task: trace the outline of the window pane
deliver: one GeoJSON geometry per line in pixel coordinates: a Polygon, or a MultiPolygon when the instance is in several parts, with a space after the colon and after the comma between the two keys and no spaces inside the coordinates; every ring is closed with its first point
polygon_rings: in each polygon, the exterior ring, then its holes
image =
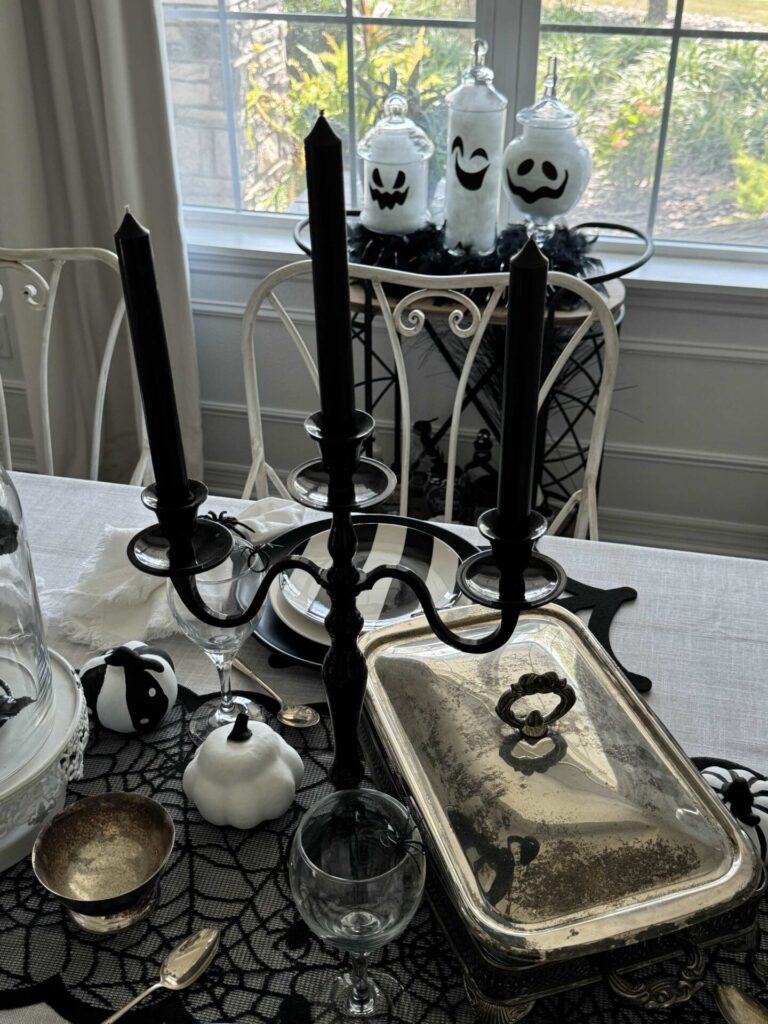
{"type": "Polygon", "coordinates": [[[735,31],[768,31],[768,3],[764,0],[729,0],[728,4],[720,0],[686,0],[683,18],[683,27],[687,29],[700,30],[735,31]]]}
{"type": "Polygon", "coordinates": [[[676,0],[612,0],[604,4],[596,4],[587,0],[543,0],[541,11],[541,23],[613,26],[617,27],[626,26],[651,25],[655,27],[671,27],[674,19],[676,0]]]}
{"type": "Polygon", "coordinates": [[[768,44],[749,40],[682,39],[680,44],[655,233],[660,237],[694,239],[748,245],[768,245],[768,44]]]}
{"type": "Polygon", "coordinates": [[[215,9],[217,6],[217,0],[162,0],[162,6],[167,13],[175,8],[200,8],[215,9]]]}
{"type": "Polygon", "coordinates": [[[390,22],[355,27],[355,50],[357,126],[358,140],[381,114],[383,101],[394,87],[408,96],[409,116],[425,130],[435,145],[435,151],[430,163],[430,200],[439,181],[445,174],[447,134],[447,109],[444,96],[459,83],[462,69],[470,63],[474,29],[458,29],[397,26],[390,22]]]}
{"type": "Polygon", "coordinates": [[[415,18],[425,20],[431,18],[449,19],[453,18],[474,19],[476,15],[476,0],[405,0],[354,0],[353,10],[356,15],[374,17],[415,18]]]}
{"type": "Polygon", "coordinates": [[[243,209],[306,213],[305,178],[303,141],[322,108],[345,145],[345,165],[349,167],[348,79],[346,38],[343,26],[320,22],[314,23],[254,20],[233,20],[229,24],[243,209]]]}
{"type": "Polygon", "coordinates": [[[665,38],[613,35],[542,32],[539,60],[538,96],[542,93],[544,76],[549,56],[558,56],[558,97],[579,114],[578,134],[591,150],[594,167],[592,177],[584,197],[567,218],[570,224],[588,220],[612,220],[646,229],[669,62],[670,42],[665,38]]]}
{"type": "MultiPolygon", "coordinates": [[[[448,19],[453,18],[475,19],[476,0],[435,0],[431,3],[426,0],[352,0],[353,15],[378,18],[416,18],[423,20],[434,18],[448,19]]],[[[347,0],[262,0],[225,0],[228,10],[259,14],[264,12],[306,14],[343,14],[347,8],[347,0]]],[[[197,0],[205,4],[212,2],[216,7],[216,0],[197,0]]]]}
{"type": "Polygon", "coordinates": [[[229,10],[248,13],[261,14],[268,12],[278,14],[282,13],[315,14],[338,14],[343,13],[345,6],[345,0],[277,0],[226,0],[226,5],[229,10]]]}
{"type": "Polygon", "coordinates": [[[165,26],[177,153],[183,202],[188,205],[234,208],[235,204],[232,186],[228,124],[225,103],[219,31],[217,21],[172,18],[167,16],[165,26]]]}

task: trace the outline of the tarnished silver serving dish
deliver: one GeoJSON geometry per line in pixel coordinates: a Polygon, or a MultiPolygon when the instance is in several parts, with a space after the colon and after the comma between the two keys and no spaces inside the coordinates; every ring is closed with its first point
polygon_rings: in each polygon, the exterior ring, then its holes
{"type": "MultiPolygon", "coordinates": [[[[615,664],[576,616],[554,605],[523,615],[513,638],[502,650],[479,656],[460,653],[437,641],[423,618],[370,633],[363,643],[369,669],[364,743],[375,777],[411,802],[428,844],[433,864],[431,893],[435,908],[464,967],[467,992],[483,1018],[510,1021],[522,1019],[538,997],[606,977],[620,995],[653,1009],[687,999],[701,984],[707,963],[702,947],[749,936],[764,883],[762,867],[749,840],[615,664]],[[676,977],[638,982],[626,969],[671,957],[683,950],[676,977]]],[[[445,617],[469,636],[485,633],[496,623],[494,611],[474,607],[455,609],[445,617]]]]}

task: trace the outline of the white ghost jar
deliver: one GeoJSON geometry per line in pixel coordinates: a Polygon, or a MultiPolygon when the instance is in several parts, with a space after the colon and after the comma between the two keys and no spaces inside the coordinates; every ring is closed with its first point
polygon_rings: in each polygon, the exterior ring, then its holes
{"type": "Polygon", "coordinates": [[[358,155],[363,161],[363,199],[360,222],[370,230],[385,234],[409,234],[424,226],[428,219],[428,163],[435,147],[423,130],[407,117],[407,100],[400,93],[392,93],[384,103],[384,116],[371,128],[358,145],[358,155]]]}
{"type": "Polygon", "coordinates": [[[556,62],[552,62],[545,84],[545,96],[534,105],[519,112],[516,118],[524,131],[507,146],[503,158],[503,183],[512,205],[537,226],[548,226],[554,218],[562,217],[577,204],[587,186],[592,170],[592,162],[589,150],[576,136],[577,116],[556,97],[556,62]]]}
{"type": "Polygon", "coordinates": [[[251,720],[243,713],[238,715],[235,724],[218,727],[205,739],[184,771],[183,788],[185,795],[192,801],[203,818],[215,825],[247,829],[255,827],[263,821],[280,817],[292,804],[303,776],[303,764],[299,755],[284,739],[264,723],[251,720]]]}
{"type": "Polygon", "coordinates": [[[493,87],[493,71],[483,63],[488,44],[478,39],[473,45],[474,64],[464,72],[461,84],[446,97],[449,112],[447,150],[445,246],[452,250],[460,246],[482,254],[492,251],[495,245],[500,186],[500,177],[507,99],[493,87]]]}

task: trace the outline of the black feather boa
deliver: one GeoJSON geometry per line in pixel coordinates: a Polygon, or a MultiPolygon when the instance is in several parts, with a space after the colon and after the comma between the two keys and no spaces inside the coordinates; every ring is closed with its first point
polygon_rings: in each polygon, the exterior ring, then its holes
{"type": "MultiPolygon", "coordinates": [[[[509,224],[497,237],[495,250],[487,255],[479,255],[470,249],[451,252],[444,247],[444,230],[432,224],[408,235],[390,235],[371,231],[358,223],[348,231],[349,256],[351,262],[428,275],[448,275],[504,272],[508,267],[510,258],[520,250],[528,237],[525,224],[509,224]]],[[[602,271],[602,261],[588,254],[597,237],[559,225],[539,246],[549,261],[551,269],[584,278],[602,271]]]]}

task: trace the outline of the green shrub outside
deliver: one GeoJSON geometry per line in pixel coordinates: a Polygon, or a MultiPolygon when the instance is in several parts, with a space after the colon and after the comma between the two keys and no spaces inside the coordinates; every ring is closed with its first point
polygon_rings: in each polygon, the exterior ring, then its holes
{"type": "MultiPolygon", "coordinates": [[[[722,173],[736,175],[732,198],[738,210],[755,217],[768,211],[765,192],[756,185],[768,175],[765,141],[768,136],[768,44],[751,40],[716,40],[706,39],[682,39],[678,52],[665,159],[666,173],[688,175],[699,182],[703,176],[722,173]]],[[[667,39],[621,35],[592,35],[550,32],[542,34],[539,67],[545,69],[548,56],[559,56],[560,96],[580,114],[581,132],[591,145],[596,167],[603,169],[619,186],[647,185],[656,164],[660,119],[665,100],[670,43],[667,39]]],[[[547,16],[550,21],[566,21],[574,12],[566,6],[547,16]]]]}

